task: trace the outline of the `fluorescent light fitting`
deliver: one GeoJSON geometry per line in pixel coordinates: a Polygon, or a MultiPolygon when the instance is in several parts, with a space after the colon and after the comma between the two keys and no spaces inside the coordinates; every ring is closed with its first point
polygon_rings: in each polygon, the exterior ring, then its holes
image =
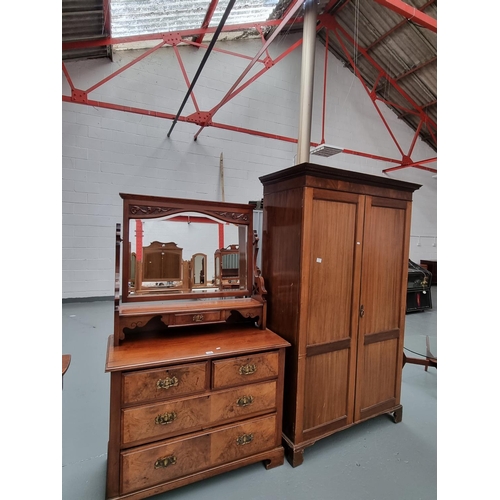
{"type": "Polygon", "coordinates": [[[325,144],[320,144],[320,145],[310,151],[310,154],[313,155],[325,157],[329,157],[340,153],[343,152],[343,148],[325,144]]]}

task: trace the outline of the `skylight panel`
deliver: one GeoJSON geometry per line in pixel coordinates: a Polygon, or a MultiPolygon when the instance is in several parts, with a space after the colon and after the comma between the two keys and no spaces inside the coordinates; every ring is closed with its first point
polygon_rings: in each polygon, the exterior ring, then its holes
{"type": "MultiPolygon", "coordinates": [[[[114,38],[201,28],[211,0],[111,0],[111,33],[114,38]]],[[[233,25],[267,20],[280,0],[239,0],[235,2],[225,25],[233,25]]],[[[216,27],[219,23],[230,0],[220,0],[211,20],[209,27],[216,27]]]]}

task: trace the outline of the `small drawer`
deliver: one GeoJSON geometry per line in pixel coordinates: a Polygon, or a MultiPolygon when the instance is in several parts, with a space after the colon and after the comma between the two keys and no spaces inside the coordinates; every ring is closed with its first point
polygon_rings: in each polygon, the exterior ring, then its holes
{"type": "Polygon", "coordinates": [[[170,481],[208,468],[210,464],[211,437],[209,433],[195,437],[175,440],[171,440],[154,445],[135,448],[121,453],[121,491],[122,495],[170,481]]]}
{"type": "Polygon", "coordinates": [[[135,407],[122,410],[122,445],[127,446],[139,441],[143,442],[176,436],[201,429],[208,424],[210,411],[210,397],[205,395],[200,397],[174,401],[166,403],[135,407]]]}
{"type": "Polygon", "coordinates": [[[220,311],[210,311],[206,312],[194,313],[190,313],[174,314],[174,325],[184,325],[199,324],[211,322],[215,322],[220,321],[221,317],[220,311]]]}
{"type": "Polygon", "coordinates": [[[276,381],[271,381],[262,383],[245,385],[232,389],[214,393],[211,396],[211,422],[223,422],[227,420],[246,417],[248,415],[260,412],[276,412],[276,391],[277,385],[276,381]]]}
{"type": "Polygon", "coordinates": [[[152,401],[160,400],[202,392],[207,389],[207,374],[208,362],[197,363],[167,367],[162,369],[148,370],[125,373],[123,375],[123,386],[122,400],[124,405],[152,401]]]}
{"type": "Polygon", "coordinates": [[[212,436],[211,449],[211,466],[219,465],[237,460],[242,458],[269,450],[276,446],[276,413],[267,417],[250,420],[214,433],[212,436]]]}
{"type": "Polygon", "coordinates": [[[279,369],[278,360],[278,351],[263,353],[247,356],[216,361],[213,361],[212,384],[213,388],[216,389],[245,384],[256,381],[277,377],[279,369]]]}

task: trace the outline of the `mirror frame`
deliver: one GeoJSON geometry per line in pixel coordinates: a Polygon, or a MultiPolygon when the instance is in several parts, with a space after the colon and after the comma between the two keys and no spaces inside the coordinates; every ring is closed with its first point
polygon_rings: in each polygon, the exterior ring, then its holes
{"type": "Polygon", "coordinates": [[[122,266],[121,292],[122,302],[144,302],[172,300],[203,299],[222,297],[250,297],[252,293],[254,276],[253,232],[253,211],[255,207],[253,204],[242,204],[175,198],[119,193],[123,201],[122,266]],[[246,227],[247,246],[246,251],[247,259],[246,268],[246,288],[242,290],[231,290],[215,291],[207,293],[189,292],[174,294],[150,294],[146,296],[134,295],[129,295],[130,269],[130,221],[137,219],[154,219],[183,213],[184,212],[195,212],[212,217],[223,223],[228,223],[246,227]]]}

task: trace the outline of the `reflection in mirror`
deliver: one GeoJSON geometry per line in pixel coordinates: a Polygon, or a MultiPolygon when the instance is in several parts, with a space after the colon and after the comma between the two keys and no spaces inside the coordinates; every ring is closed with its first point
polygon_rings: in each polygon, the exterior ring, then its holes
{"type": "Polygon", "coordinates": [[[220,290],[229,289],[238,289],[240,284],[239,269],[239,246],[232,244],[225,248],[219,249],[215,252],[216,264],[218,267],[220,264],[220,269],[216,269],[216,273],[220,276],[220,290]]]}
{"type": "Polygon", "coordinates": [[[192,293],[212,293],[224,290],[246,290],[249,285],[246,278],[248,226],[224,222],[208,215],[195,212],[181,212],[174,215],[157,218],[129,219],[129,242],[130,274],[128,282],[128,296],[155,295],[170,295],[192,293]],[[217,255],[217,249],[222,249],[225,253],[222,260],[217,255]],[[245,272],[239,272],[243,265],[245,272]],[[224,267],[219,270],[220,262],[224,267]]]}
{"type": "Polygon", "coordinates": [[[201,287],[206,286],[206,266],[207,256],[201,253],[197,253],[192,256],[191,261],[191,271],[192,287],[201,287]]]}

